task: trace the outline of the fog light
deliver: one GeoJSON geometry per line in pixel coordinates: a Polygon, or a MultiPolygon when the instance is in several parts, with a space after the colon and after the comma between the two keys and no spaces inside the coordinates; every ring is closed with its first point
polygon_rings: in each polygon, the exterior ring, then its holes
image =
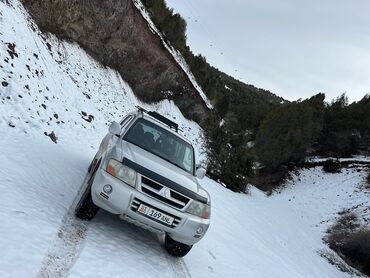
{"type": "Polygon", "coordinates": [[[199,227],[196,231],[197,234],[202,234],[203,232],[203,227],[199,227]]]}
{"type": "Polygon", "coordinates": [[[103,190],[104,192],[108,194],[112,192],[112,186],[108,184],[106,185],[104,185],[103,190]]]}

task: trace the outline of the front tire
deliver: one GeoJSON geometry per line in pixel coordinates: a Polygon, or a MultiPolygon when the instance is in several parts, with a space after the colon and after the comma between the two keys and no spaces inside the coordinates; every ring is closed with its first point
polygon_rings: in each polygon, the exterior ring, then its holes
{"type": "MultiPolygon", "coordinates": [[[[75,209],[75,213],[76,217],[81,219],[84,220],[89,220],[89,221],[93,219],[97,213],[99,209],[99,207],[94,204],[92,200],[91,193],[91,188],[95,175],[97,169],[98,169],[100,162],[96,165],[94,165],[94,159],[90,167],[95,166],[93,171],[90,175],[90,177],[88,181],[88,185],[85,191],[82,195],[75,209]]],[[[91,169],[89,169],[90,173],[91,169]]]]}
{"type": "Polygon", "coordinates": [[[193,245],[187,245],[183,243],[176,241],[166,234],[165,242],[165,246],[164,246],[166,250],[171,256],[178,257],[183,257],[191,250],[192,246],[193,245]]]}
{"type": "Polygon", "coordinates": [[[76,207],[75,214],[77,218],[84,220],[89,220],[89,221],[93,219],[97,213],[99,209],[92,201],[91,192],[90,185],[84,193],[76,207]]]}

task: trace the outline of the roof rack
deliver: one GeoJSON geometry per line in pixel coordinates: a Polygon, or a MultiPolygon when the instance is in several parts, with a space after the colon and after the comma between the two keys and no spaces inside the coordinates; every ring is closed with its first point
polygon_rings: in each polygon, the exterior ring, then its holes
{"type": "Polygon", "coordinates": [[[145,113],[149,115],[167,125],[171,128],[178,132],[179,128],[178,129],[178,124],[165,117],[158,113],[154,111],[148,111],[145,109],[137,105],[138,106],[135,106],[140,112],[145,113]]]}

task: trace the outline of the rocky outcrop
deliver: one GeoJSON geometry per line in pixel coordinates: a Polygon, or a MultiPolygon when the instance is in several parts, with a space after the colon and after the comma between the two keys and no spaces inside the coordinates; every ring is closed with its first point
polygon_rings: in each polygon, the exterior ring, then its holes
{"type": "Polygon", "coordinates": [[[144,19],[131,0],[23,0],[24,4],[42,31],[52,33],[63,39],[75,41],[93,57],[104,65],[115,69],[120,72],[124,80],[128,82],[139,99],[148,102],[155,102],[164,99],[172,99],[183,113],[187,117],[201,123],[208,116],[208,109],[186,74],[172,56],[163,45],[157,34],[153,33],[144,19]]]}

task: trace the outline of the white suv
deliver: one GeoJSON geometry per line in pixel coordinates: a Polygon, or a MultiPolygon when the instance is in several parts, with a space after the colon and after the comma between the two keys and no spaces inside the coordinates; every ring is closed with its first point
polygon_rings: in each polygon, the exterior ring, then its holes
{"type": "Polygon", "coordinates": [[[156,112],[147,111],[139,107],[137,111],[129,114],[119,123],[113,122],[88,170],[88,177],[83,189],[81,197],[76,207],[76,216],[82,219],[91,220],[101,208],[139,226],[152,231],[162,232],[166,233],[165,248],[171,255],[181,257],[187,254],[193,245],[199,241],[205,234],[210,224],[210,197],[207,191],[199,185],[197,178],[203,178],[205,174],[205,169],[196,167],[194,149],[190,142],[179,134],[178,125],[156,112]]]}

